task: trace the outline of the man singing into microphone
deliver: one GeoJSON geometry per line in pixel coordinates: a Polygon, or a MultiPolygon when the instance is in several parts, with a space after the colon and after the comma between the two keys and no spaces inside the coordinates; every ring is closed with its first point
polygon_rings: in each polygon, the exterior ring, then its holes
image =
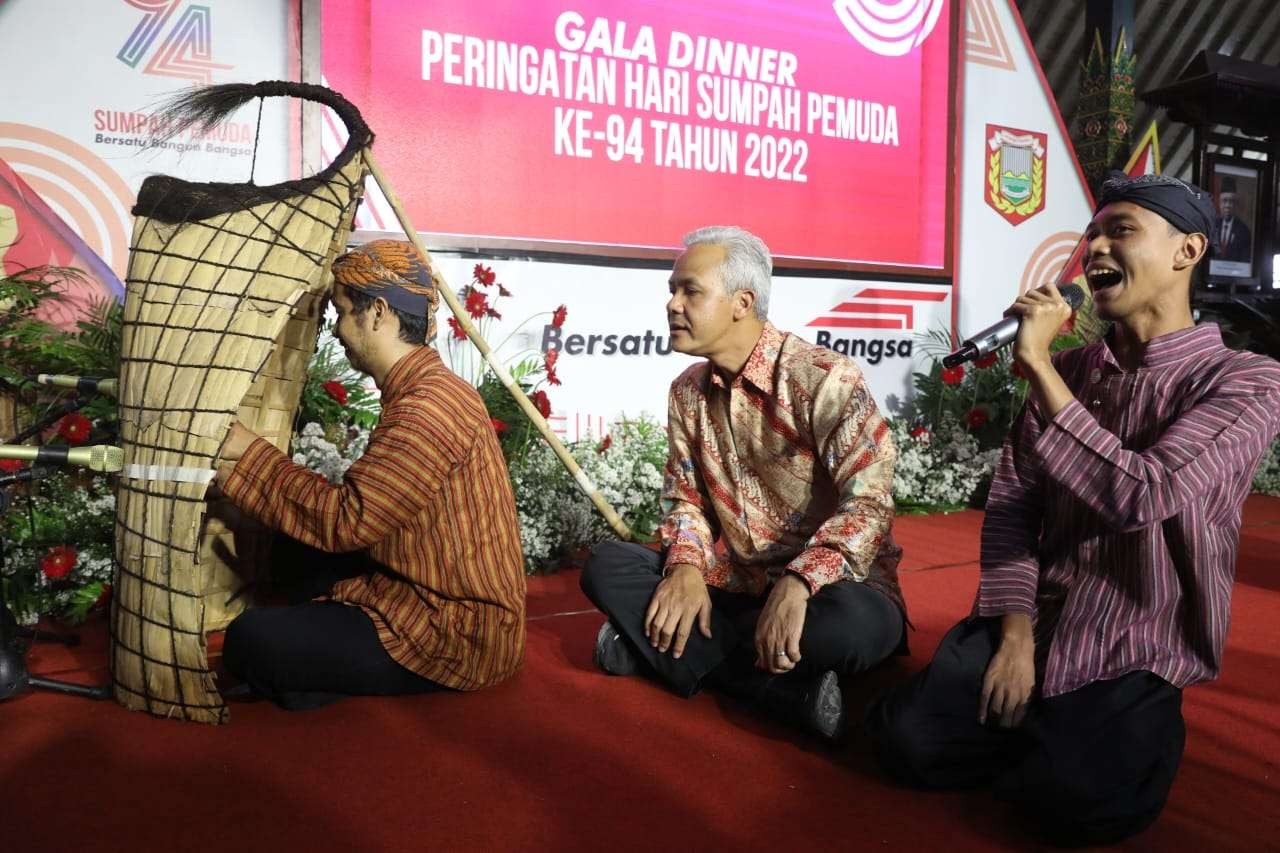
{"type": "Polygon", "coordinates": [[[947,633],[928,668],[872,707],[867,724],[885,769],[911,785],[945,788],[994,783],[998,794],[1020,806],[1050,838],[1061,843],[1111,843],[1150,826],[1164,806],[1184,748],[1181,688],[1217,677],[1227,628],[1241,509],[1261,455],[1280,427],[1280,365],[1266,357],[1224,348],[1216,325],[1194,325],[1189,300],[1193,279],[1209,253],[1216,215],[1206,192],[1171,178],[1151,175],[1108,179],[1087,232],[1086,270],[1098,315],[1114,324],[1107,339],[1050,358],[1049,345],[1070,311],[1052,285],[1024,294],[1009,311],[1022,318],[1013,356],[1030,383],[1030,398],[1006,442],[991,491],[982,535],[980,580],[972,615],[947,633]]]}

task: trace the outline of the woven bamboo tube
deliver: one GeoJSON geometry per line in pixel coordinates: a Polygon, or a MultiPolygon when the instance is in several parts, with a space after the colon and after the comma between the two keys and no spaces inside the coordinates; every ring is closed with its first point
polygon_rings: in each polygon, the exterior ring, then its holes
{"type": "Polygon", "coordinates": [[[205,502],[221,446],[234,418],[286,452],[337,254],[345,248],[366,172],[362,152],[370,137],[354,108],[327,90],[290,83],[208,88],[209,97],[232,102],[274,95],[306,97],[329,103],[357,130],[339,160],[315,177],[276,186],[191,184],[163,176],[148,179],[139,195],[127,280],[119,392],[121,443],[126,456],[117,497],[115,588],[112,603],[112,675],[116,699],[124,706],[162,716],[213,723],[226,722],[228,715],[207,662],[206,633],[223,628],[247,603],[235,594],[252,580],[269,548],[269,532],[245,521],[226,501],[205,502]]]}

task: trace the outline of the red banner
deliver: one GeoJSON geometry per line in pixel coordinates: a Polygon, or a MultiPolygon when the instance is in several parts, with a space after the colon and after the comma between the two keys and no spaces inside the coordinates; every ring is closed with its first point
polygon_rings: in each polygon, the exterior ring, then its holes
{"type": "Polygon", "coordinates": [[[327,83],[355,102],[376,134],[375,150],[419,231],[536,244],[545,248],[606,247],[618,249],[674,246],[684,232],[705,224],[740,224],[761,235],[779,258],[940,271],[947,268],[950,77],[952,0],[795,0],[772,2],[652,0],[643,4],[589,0],[572,3],[384,0],[325,0],[322,8],[323,70],[327,83]]]}

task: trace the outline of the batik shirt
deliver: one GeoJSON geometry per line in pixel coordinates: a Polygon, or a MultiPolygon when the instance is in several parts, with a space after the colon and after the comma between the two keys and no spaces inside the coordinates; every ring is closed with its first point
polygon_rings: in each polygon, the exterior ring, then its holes
{"type": "Polygon", "coordinates": [[[895,507],[891,492],[896,452],[891,436],[860,370],[850,359],[767,325],[740,373],[728,383],[707,361],[689,368],[672,383],[669,400],[669,452],[663,497],[666,514],[659,533],[667,552],[665,565],[693,564],[710,586],[759,596],[786,571],[803,579],[813,594],[832,582],[851,580],[876,588],[905,610],[896,571],[901,554],[890,536],[895,507]],[[723,554],[715,546],[722,539],[723,554]]]}

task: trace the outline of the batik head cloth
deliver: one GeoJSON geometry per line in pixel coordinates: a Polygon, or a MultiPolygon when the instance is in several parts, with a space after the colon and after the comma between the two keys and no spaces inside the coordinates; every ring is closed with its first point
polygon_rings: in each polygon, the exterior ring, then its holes
{"type": "Polygon", "coordinates": [[[337,258],[333,265],[335,281],[347,287],[374,297],[382,297],[392,307],[405,313],[428,318],[428,342],[434,337],[435,327],[434,315],[439,303],[439,294],[427,265],[410,242],[385,239],[368,242],[337,258]]]}
{"type": "Polygon", "coordinates": [[[1155,212],[1184,234],[1197,233],[1204,234],[1213,246],[1217,214],[1208,193],[1196,186],[1171,177],[1152,174],[1130,177],[1122,172],[1112,172],[1104,183],[1096,206],[1095,213],[1111,203],[1128,202],[1155,212]]]}

